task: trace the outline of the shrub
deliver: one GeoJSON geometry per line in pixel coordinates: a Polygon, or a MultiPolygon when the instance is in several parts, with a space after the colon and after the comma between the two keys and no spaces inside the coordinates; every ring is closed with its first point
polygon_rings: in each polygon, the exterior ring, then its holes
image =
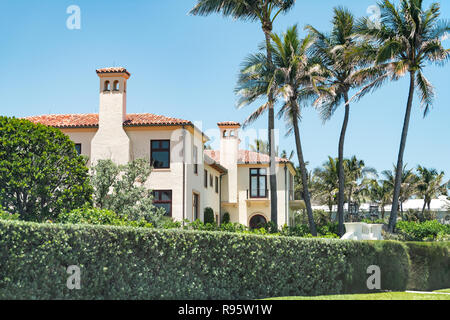
{"type": "Polygon", "coordinates": [[[144,185],[151,173],[152,169],[148,161],[144,159],[137,159],[125,165],[118,165],[110,160],[99,160],[96,165],[91,168],[92,175],[91,179],[94,190],[94,203],[96,207],[113,211],[130,220],[138,220],[145,219],[155,225],[161,224],[164,213],[164,209],[157,209],[153,204],[153,193],[144,185]]]}
{"type": "Polygon", "coordinates": [[[204,223],[207,224],[215,224],[215,220],[214,213],[213,209],[209,207],[206,207],[204,210],[204,223]]]}
{"type": "Polygon", "coordinates": [[[80,208],[72,211],[68,213],[63,213],[58,217],[57,221],[61,223],[80,224],[105,225],[125,226],[138,227],[142,227],[151,228],[154,226],[144,219],[136,220],[131,220],[126,217],[120,216],[114,212],[109,210],[93,208],[80,208]]]}
{"type": "Polygon", "coordinates": [[[348,292],[366,291],[367,267],[371,264],[379,265],[383,271],[389,271],[382,279],[382,290],[405,290],[408,273],[408,259],[405,246],[396,242],[373,242],[341,241],[321,239],[307,239],[212,232],[169,230],[105,226],[40,224],[17,221],[0,221],[0,299],[202,299],[252,299],[278,296],[334,294],[348,292]],[[68,290],[66,284],[68,276],[66,270],[69,265],[78,265],[81,270],[81,290],[68,290]]]}
{"type": "Polygon", "coordinates": [[[399,221],[396,227],[396,231],[407,241],[432,241],[444,236],[450,234],[450,225],[446,225],[442,224],[435,220],[431,220],[433,221],[417,222],[399,221]]]}
{"type": "Polygon", "coordinates": [[[449,255],[450,247],[450,242],[435,242],[431,243],[409,242],[405,244],[407,245],[411,263],[411,273],[408,285],[408,289],[413,290],[419,290],[428,291],[447,288],[450,288],[450,259],[449,255]]]}
{"type": "Polygon", "coordinates": [[[73,142],[59,130],[39,124],[35,124],[26,120],[4,117],[0,117],[0,206],[9,212],[19,214],[22,220],[43,222],[49,219],[54,219],[63,211],[69,211],[92,202],[92,189],[89,184],[88,171],[85,158],[78,155],[73,142]]]}
{"type": "Polygon", "coordinates": [[[1,207],[0,210],[0,219],[7,220],[19,220],[20,218],[19,214],[13,214],[3,211],[1,207]]]}
{"type": "Polygon", "coordinates": [[[230,223],[230,214],[227,212],[226,211],[223,215],[222,220],[222,224],[225,224],[230,223]]]}

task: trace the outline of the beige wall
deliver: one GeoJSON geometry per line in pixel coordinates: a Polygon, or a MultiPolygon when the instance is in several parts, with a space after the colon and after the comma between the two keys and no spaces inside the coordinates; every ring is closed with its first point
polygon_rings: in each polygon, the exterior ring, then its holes
{"type": "MultiPolygon", "coordinates": [[[[183,218],[183,168],[182,145],[183,133],[180,127],[169,127],[165,128],[157,127],[128,127],[124,130],[130,140],[131,160],[142,158],[150,160],[150,140],[171,140],[171,164],[170,169],[154,169],[146,185],[153,190],[172,190],[172,217],[180,222],[183,218]]],[[[200,198],[200,217],[203,221],[204,208],[211,207],[220,218],[219,194],[215,193],[215,177],[220,178],[220,172],[203,162],[203,137],[195,131],[186,131],[185,202],[185,218],[192,221],[192,200],[194,192],[198,193],[200,198]],[[197,146],[199,155],[198,175],[194,173],[192,149],[193,144],[197,146]],[[204,169],[208,170],[208,188],[204,187],[204,169]],[[213,177],[213,187],[209,186],[209,177],[212,173],[213,177]]],[[[229,203],[228,192],[228,180],[226,174],[222,179],[222,185],[220,189],[222,193],[222,214],[228,211],[232,222],[237,222],[247,225],[251,217],[256,214],[261,214],[270,222],[270,203],[266,201],[247,201],[247,191],[249,187],[249,168],[267,167],[269,165],[256,164],[254,165],[238,165],[236,173],[237,184],[236,189],[236,203],[229,203]]],[[[286,224],[286,197],[289,191],[285,187],[285,175],[284,164],[280,164],[277,171],[278,199],[278,219],[279,225],[286,224]]],[[[96,133],[96,129],[63,129],[62,131],[69,136],[72,141],[82,144],[82,154],[91,157],[91,142],[96,133]]],[[[292,168],[288,165],[288,173],[295,174],[292,168]]],[[[266,183],[269,190],[269,176],[266,183]]]]}

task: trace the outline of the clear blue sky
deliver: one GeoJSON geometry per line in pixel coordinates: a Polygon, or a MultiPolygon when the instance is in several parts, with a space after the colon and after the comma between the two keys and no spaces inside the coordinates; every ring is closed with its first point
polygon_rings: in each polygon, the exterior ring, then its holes
{"type": "MultiPolygon", "coordinates": [[[[2,73],[0,79],[1,97],[0,114],[17,117],[53,113],[89,113],[98,111],[98,79],[94,70],[100,67],[124,66],[133,74],[128,85],[128,113],[148,112],[203,122],[203,129],[214,128],[218,121],[230,120],[243,121],[253,108],[237,110],[234,89],[240,64],[248,53],[256,51],[263,37],[258,24],[241,22],[215,15],[208,17],[194,17],[186,14],[196,1],[192,0],[120,0],[57,0],[1,0],[0,5],[0,37],[1,41],[0,62],[2,73]],[[81,8],[81,30],[70,30],[66,27],[67,7],[74,4],[81,8]]],[[[391,83],[352,106],[345,151],[347,157],[356,155],[378,170],[390,169],[396,160],[408,88],[405,80],[391,83]]],[[[423,165],[445,171],[450,179],[450,63],[443,68],[429,67],[425,73],[435,86],[437,94],[433,111],[424,119],[416,96],[404,161],[410,166],[423,165]]],[[[305,156],[311,168],[321,165],[329,155],[337,156],[337,145],[343,114],[341,108],[330,122],[323,124],[314,109],[304,111],[301,127],[305,156]]],[[[357,16],[367,15],[367,7],[376,4],[376,0],[332,0],[310,1],[298,0],[295,8],[285,16],[280,16],[275,26],[275,32],[283,32],[288,26],[312,24],[324,32],[329,29],[333,6],[345,5],[357,16]]],[[[294,150],[293,137],[284,138],[283,121],[277,121],[277,127],[281,129],[280,149],[294,150]]],[[[443,18],[450,19],[450,0],[441,0],[443,18]]],[[[265,128],[267,119],[256,122],[254,128],[265,128]]]]}

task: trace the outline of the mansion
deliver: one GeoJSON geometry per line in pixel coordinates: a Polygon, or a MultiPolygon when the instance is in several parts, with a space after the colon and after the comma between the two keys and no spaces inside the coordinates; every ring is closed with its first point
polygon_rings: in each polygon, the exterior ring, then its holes
{"type": "MultiPolygon", "coordinates": [[[[264,154],[241,149],[239,136],[240,124],[236,122],[219,122],[220,136],[220,150],[206,150],[204,146],[209,138],[190,121],[147,113],[139,114],[127,114],[127,84],[130,74],[125,68],[104,68],[96,71],[100,81],[100,101],[98,114],[84,114],[46,115],[27,117],[30,121],[58,128],[74,142],[79,153],[89,158],[88,166],[100,159],[109,159],[121,165],[138,158],[148,159],[154,168],[146,184],[154,193],[154,202],[156,206],[165,208],[167,215],[178,221],[203,219],[204,208],[213,208],[216,220],[220,221],[225,212],[229,213],[231,222],[237,222],[251,227],[255,227],[270,220],[269,163],[269,156],[264,154]]],[[[295,168],[289,160],[281,158],[276,159],[278,207],[278,225],[289,224],[294,210],[302,206],[302,202],[294,200],[293,195],[295,168]]]]}

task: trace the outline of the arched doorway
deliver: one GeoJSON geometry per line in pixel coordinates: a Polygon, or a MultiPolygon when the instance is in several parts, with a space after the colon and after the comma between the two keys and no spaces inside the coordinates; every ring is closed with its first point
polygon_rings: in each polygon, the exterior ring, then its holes
{"type": "Polygon", "coordinates": [[[265,217],[259,214],[258,214],[256,215],[255,215],[250,219],[249,224],[250,229],[258,229],[263,227],[266,225],[267,221],[265,217]]]}

